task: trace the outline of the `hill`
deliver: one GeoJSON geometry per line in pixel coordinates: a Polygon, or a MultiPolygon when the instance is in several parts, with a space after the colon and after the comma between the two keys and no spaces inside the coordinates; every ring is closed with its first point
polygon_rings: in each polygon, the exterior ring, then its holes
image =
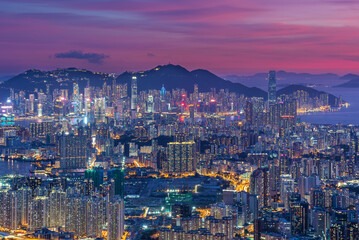
{"type": "MultiPolygon", "coordinates": [[[[267,100],[267,92],[257,87],[248,87],[240,83],[236,83],[222,78],[204,69],[199,69],[190,71],[178,65],[169,64],[167,65],[162,65],[146,71],[134,72],[125,72],[116,77],[112,74],[93,72],[83,69],[72,68],[58,69],[51,71],[44,71],[33,69],[20,74],[0,84],[0,95],[3,100],[9,96],[9,89],[13,88],[18,91],[22,90],[29,93],[37,89],[46,92],[47,84],[52,89],[56,88],[61,89],[68,89],[71,95],[74,82],[78,83],[82,93],[84,88],[89,82],[91,86],[102,87],[104,83],[112,85],[113,81],[122,84],[126,83],[130,86],[132,77],[136,75],[138,83],[137,82],[138,90],[159,89],[164,85],[166,89],[184,89],[189,92],[193,92],[194,84],[198,84],[199,92],[209,92],[214,87],[217,91],[220,89],[225,89],[250,97],[262,97],[267,100]]],[[[300,85],[291,85],[278,90],[278,95],[285,94],[291,95],[298,90],[306,90],[312,98],[323,93],[314,89],[300,85]]],[[[262,85],[257,84],[255,85],[266,89],[267,83],[264,74],[255,75],[264,81],[262,85]]],[[[329,103],[334,104],[336,96],[329,95],[329,103]]],[[[279,76],[284,72],[278,72],[279,76]]]]}
{"type": "Polygon", "coordinates": [[[170,65],[159,66],[148,71],[133,73],[126,72],[120,75],[117,79],[119,83],[125,83],[130,84],[132,76],[136,76],[137,78],[139,90],[156,89],[160,89],[164,85],[166,89],[172,89],[181,88],[185,89],[189,92],[193,92],[193,85],[198,83],[199,91],[206,92],[211,91],[211,88],[222,89],[229,89],[229,90],[249,97],[256,96],[266,98],[268,93],[256,87],[251,88],[239,83],[235,83],[225,80],[206,70],[201,69],[190,71],[178,65],[168,64],[170,65]]]}
{"type": "Polygon", "coordinates": [[[89,70],[73,68],[66,68],[64,69],[58,69],[51,71],[43,71],[35,69],[32,69],[20,74],[13,77],[8,80],[4,81],[0,86],[1,88],[6,89],[14,88],[15,90],[32,91],[37,88],[37,89],[41,89],[46,93],[46,86],[50,85],[51,89],[58,88],[67,89],[72,90],[73,83],[76,82],[80,84],[80,88],[84,88],[89,80],[91,86],[97,86],[101,87],[104,82],[113,82],[113,77],[106,73],[97,73],[89,71],[89,70]]]}
{"type": "Polygon", "coordinates": [[[359,88],[359,76],[355,75],[351,76],[354,78],[344,83],[340,84],[334,87],[349,88],[359,88]]]}
{"type": "MultiPolygon", "coordinates": [[[[283,88],[278,91],[277,92],[277,96],[279,96],[283,94],[288,95],[290,95],[299,90],[302,90],[308,92],[310,98],[318,97],[322,94],[326,94],[326,92],[317,90],[312,88],[300,85],[290,85],[290,86],[283,88]]],[[[329,98],[329,104],[334,107],[336,100],[338,100],[339,99],[335,96],[331,94],[328,94],[329,98]]]]}
{"type": "MultiPolygon", "coordinates": [[[[345,81],[345,79],[340,78],[338,75],[330,73],[322,74],[298,73],[289,72],[283,71],[276,71],[277,83],[277,87],[283,87],[288,86],[293,84],[296,85],[325,85],[332,86],[336,85],[345,81]]],[[[241,76],[233,75],[225,76],[224,78],[233,82],[239,82],[248,86],[261,86],[262,89],[267,90],[267,80],[268,73],[257,73],[257,74],[246,76],[241,76]]]]}

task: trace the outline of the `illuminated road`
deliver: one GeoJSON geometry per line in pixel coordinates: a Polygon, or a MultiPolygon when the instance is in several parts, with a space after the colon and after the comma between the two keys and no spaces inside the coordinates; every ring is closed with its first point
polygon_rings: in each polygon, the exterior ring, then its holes
{"type": "Polygon", "coordinates": [[[231,174],[231,173],[212,174],[211,173],[209,174],[203,174],[201,175],[212,177],[219,177],[223,179],[223,180],[230,181],[232,186],[234,186],[235,190],[239,192],[242,191],[248,192],[249,190],[249,180],[245,178],[244,178],[240,175],[231,174]]]}

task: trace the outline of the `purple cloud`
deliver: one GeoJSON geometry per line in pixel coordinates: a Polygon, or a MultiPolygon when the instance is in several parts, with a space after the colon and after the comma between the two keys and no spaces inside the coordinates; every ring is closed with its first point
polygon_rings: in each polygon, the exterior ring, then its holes
{"type": "Polygon", "coordinates": [[[94,53],[83,53],[82,51],[78,51],[74,50],[72,51],[61,53],[56,53],[55,56],[57,58],[63,58],[78,59],[82,59],[86,60],[90,63],[98,64],[102,64],[104,59],[109,57],[104,54],[94,53]]]}

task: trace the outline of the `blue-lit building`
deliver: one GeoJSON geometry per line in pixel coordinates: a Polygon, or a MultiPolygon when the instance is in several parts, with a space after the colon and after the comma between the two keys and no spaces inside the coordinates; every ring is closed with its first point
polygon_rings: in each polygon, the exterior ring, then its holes
{"type": "Polygon", "coordinates": [[[270,105],[275,104],[276,102],[276,72],[274,71],[270,71],[268,75],[268,101],[270,105]]]}
{"type": "Polygon", "coordinates": [[[15,119],[13,114],[4,114],[0,115],[0,121],[1,127],[12,126],[15,124],[15,119]]]}

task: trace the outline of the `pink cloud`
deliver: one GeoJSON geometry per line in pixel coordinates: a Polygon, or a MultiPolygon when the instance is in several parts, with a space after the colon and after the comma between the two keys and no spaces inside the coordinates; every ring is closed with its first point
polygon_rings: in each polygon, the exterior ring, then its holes
{"type": "Polygon", "coordinates": [[[220,74],[237,74],[264,71],[272,68],[292,71],[333,72],[341,73],[348,72],[357,72],[359,65],[359,47],[357,43],[359,39],[358,17],[355,10],[358,6],[355,2],[319,1],[311,5],[310,1],[304,0],[299,3],[275,0],[270,4],[266,1],[244,1],[230,0],[218,1],[204,0],[192,1],[188,0],[180,1],[169,0],[141,1],[73,1],[66,0],[57,2],[34,1],[35,5],[29,6],[20,1],[0,3],[1,12],[0,17],[0,49],[2,53],[0,57],[0,74],[16,73],[31,68],[47,69],[72,66],[87,68],[98,71],[114,72],[118,73],[127,70],[141,70],[170,62],[183,65],[189,69],[206,68],[220,74]],[[86,53],[99,53],[110,57],[100,65],[74,58],[61,59],[53,57],[56,53],[70,52],[75,51],[86,53]]]}

